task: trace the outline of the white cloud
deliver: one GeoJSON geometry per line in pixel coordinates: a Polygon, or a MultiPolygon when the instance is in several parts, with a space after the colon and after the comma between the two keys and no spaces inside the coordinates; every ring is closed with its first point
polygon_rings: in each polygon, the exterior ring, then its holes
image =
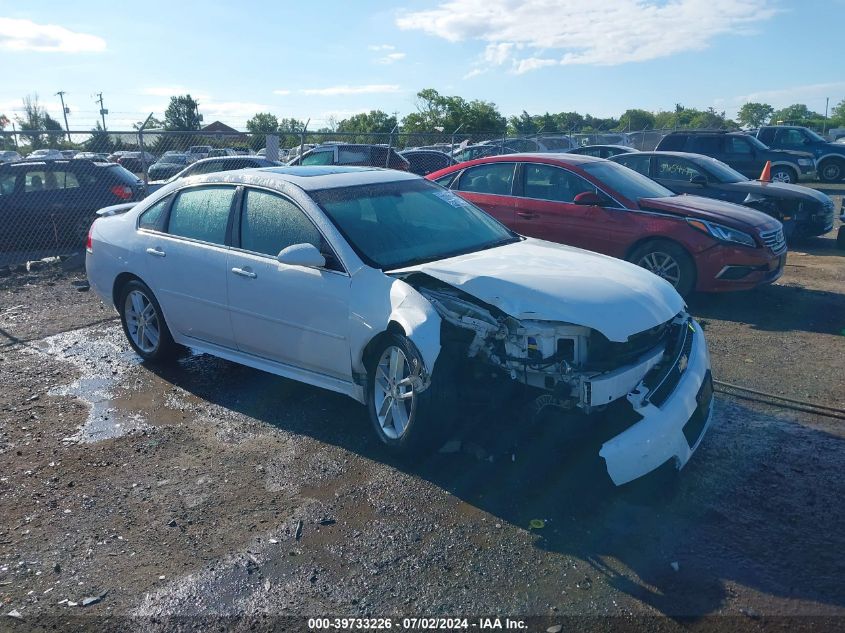
{"type": "Polygon", "coordinates": [[[395,53],[390,53],[383,57],[376,59],[376,63],[383,64],[391,64],[397,61],[399,61],[405,58],[406,54],[402,52],[393,52],[395,53]]]}
{"type": "Polygon", "coordinates": [[[331,96],[348,95],[371,94],[381,94],[396,93],[400,91],[400,86],[393,84],[370,84],[356,86],[342,85],[324,88],[304,89],[300,91],[302,94],[316,96],[331,96]]]}
{"type": "MultiPolygon", "coordinates": [[[[753,102],[766,102],[778,107],[782,107],[796,103],[804,103],[809,105],[809,102],[821,100],[823,102],[826,97],[831,97],[831,106],[839,102],[838,96],[845,91],[845,82],[836,82],[802,85],[779,89],[754,92],[734,98],[740,103],[753,102]]],[[[811,105],[810,109],[814,109],[811,105]]]]}
{"type": "Polygon", "coordinates": [[[94,35],[76,32],[58,25],[48,24],[38,24],[30,20],[22,19],[4,18],[0,17],[0,48],[15,51],[60,52],[69,53],[92,52],[102,52],[106,50],[106,41],[102,38],[94,35]]]}
{"type": "Polygon", "coordinates": [[[463,77],[463,79],[470,79],[477,76],[484,74],[486,70],[479,68],[475,68],[467,72],[463,77]]]}
{"type": "Polygon", "coordinates": [[[705,50],[716,36],[747,31],[751,25],[768,19],[778,12],[767,0],[669,0],[661,3],[656,0],[605,0],[590,5],[580,0],[449,0],[430,10],[412,12],[396,19],[398,27],[405,30],[418,30],[452,42],[475,40],[486,42],[486,46],[476,65],[503,66],[516,74],[551,65],[614,65],[652,60],[684,52],[705,50]]]}
{"type": "Polygon", "coordinates": [[[291,94],[291,90],[281,89],[277,89],[279,90],[273,90],[273,94],[277,95],[286,96],[291,94]]]}
{"type": "Polygon", "coordinates": [[[379,45],[369,45],[367,49],[374,51],[390,51],[395,50],[395,46],[386,44],[379,45]]]}

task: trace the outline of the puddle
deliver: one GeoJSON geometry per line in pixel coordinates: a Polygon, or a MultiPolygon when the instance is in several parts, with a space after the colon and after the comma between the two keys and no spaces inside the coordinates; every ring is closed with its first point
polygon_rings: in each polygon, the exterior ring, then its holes
{"type": "Polygon", "coordinates": [[[118,386],[125,383],[126,376],[140,365],[140,360],[127,345],[121,328],[116,326],[100,326],[63,333],[43,339],[36,344],[37,351],[53,359],[71,364],[81,376],[67,385],[51,389],[50,395],[75,397],[90,405],[87,419],[77,432],[63,440],[68,443],[86,442],[96,442],[150,429],[143,416],[138,412],[121,410],[114,402],[118,386]]]}

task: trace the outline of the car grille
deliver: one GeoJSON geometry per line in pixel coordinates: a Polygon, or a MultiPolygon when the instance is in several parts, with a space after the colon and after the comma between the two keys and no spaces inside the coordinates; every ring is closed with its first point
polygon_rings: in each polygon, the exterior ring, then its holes
{"type": "Polygon", "coordinates": [[[664,354],[664,361],[658,364],[645,378],[643,383],[649,390],[646,400],[658,407],[662,406],[674,391],[681,379],[690,357],[695,333],[689,321],[676,326],[671,333],[672,343],[664,354]]]}
{"type": "Polygon", "coordinates": [[[779,228],[774,230],[760,232],[760,237],[764,244],[776,254],[780,254],[786,251],[786,244],[782,229],[779,228]]]}

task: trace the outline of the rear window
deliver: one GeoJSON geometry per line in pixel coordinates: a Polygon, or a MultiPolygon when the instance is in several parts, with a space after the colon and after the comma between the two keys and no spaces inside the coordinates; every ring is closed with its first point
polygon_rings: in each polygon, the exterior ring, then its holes
{"type": "Polygon", "coordinates": [[[687,139],[687,135],[669,135],[664,137],[660,143],[660,147],[661,151],[678,151],[683,149],[687,139]]]}
{"type": "Polygon", "coordinates": [[[698,137],[693,137],[693,142],[691,143],[692,151],[706,155],[718,154],[724,151],[723,146],[724,136],[702,136],[698,137]]]}

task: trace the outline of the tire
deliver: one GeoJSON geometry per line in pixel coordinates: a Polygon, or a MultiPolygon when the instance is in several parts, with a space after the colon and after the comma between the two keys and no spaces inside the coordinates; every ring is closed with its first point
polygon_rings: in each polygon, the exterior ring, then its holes
{"type": "Polygon", "coordinates": [[[837,182],[845,179],[845,160],[834,158],[823,160],[818,170],[819,179],[823,182],[837,182]]]}
{"type": "Polygon", "coordinates": [[[165,320],[160,306],[154,295],[147,285],[136,279],[128,282],[121,288],[117,305],[124,332],[134,351],[145,360],[156,363],[170,361],[176,357],[181,347],[174,342],[165,320]],[[139,326],[139,317],[142,313],[146,315],[143,326],[139,326]]]}
{"type": "Polygon", "coordinates": [[[794,184],[798,182],[798,178],[797,171],[791,167],[778,165],[771,168],[771,182],[778,182],[790,184],[794,184]]]}
{"type": "Polygon", "coordinates": [[[629,261],[646,269],[671,283],[678,293],[683,297],[689,296],[695,286],[696,278],[696,270],[695,265],[691,257],[684,248],[673,242],[666,240],[652,240],[637,247],[629,256],[629,261]]]}
{"type": "Polygon", "coordinates": [[[380,441],[393,453],[406,456],[423,454],[432,451],[441,445],[449,428],[448,410],[455,410],[446,403],[453,401],[448,395],[448,386],[443,386],[445,381],[436,379],[434,375],[428,388],[418,393],[413,387],[413,379],[423,364],[422,358],[412,343],[404,336],[396,334],[387,334],[377,343],[368,366],[367,397],[367,408],[372,425],[380,441]],[[394,396],[401,394],[400,399],[394,396]]]}

